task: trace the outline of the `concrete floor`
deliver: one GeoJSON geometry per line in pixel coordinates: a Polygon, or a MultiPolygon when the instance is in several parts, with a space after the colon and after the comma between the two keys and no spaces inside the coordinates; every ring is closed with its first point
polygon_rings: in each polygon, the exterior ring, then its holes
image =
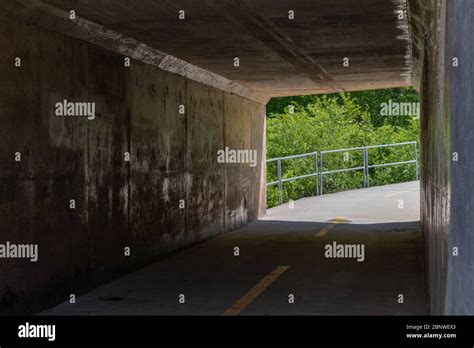
{"type": "Polygon", "coordinates": [[[419,181],[338,193],[298,200],[292,209],[285,205],[270,209],[266,217],[243,228],[198,245],[100,287],[77,298],[76,304],[64,303],[40,314],[55,315],[219,315],[230,309],[235,302],[247,294],[237,307],[240,315],[304,315],[427,314],[423,268],[423,251],[419,226],[419,181]],[[365,244],[365,261],[361,262],[348,258],[324,258],[324,246],[333,242],[365,244]],[[279,266],[290,266],[277,277],[271,276],[266,285],[253,287],[279,266]],[[179,303],[179,294],[185,294],[185,304],[179,303]],[[234,256],[235,246],[240,247],[240,256],[234,256]],[[294,294],[295,303],[288,302],[289,294],[294,294]],[[403,294],[404,303],[398,303],[398,294],[403,294]],[[399,208],[399,200],[403,200],[403,208],[399,208]]]}

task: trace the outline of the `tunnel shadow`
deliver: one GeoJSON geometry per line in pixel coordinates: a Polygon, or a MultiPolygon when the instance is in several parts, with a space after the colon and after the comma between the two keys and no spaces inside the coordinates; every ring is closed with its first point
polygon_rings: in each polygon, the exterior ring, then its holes
{"type": "MultiPolygon", "coordinates": [[[[242,229],[240,233],[245,233],[253,242],[246,243],[245,247],[253,243],[263,245],[275,255],[273,263],[286,262],[292,266],[292,275],[282,281],[290,288],[293,282],[301,284],[300,291],[310,299],[308,308],[300,305],[288,312],[292,314],[351,315],[428,315],[425,287],[423,241],[419,221],[367,223],[343,223],[333,224],[329,221],[311,221],[261,220],[252,223],[246,228],[242,229]],[[364,246],[363,262],[356,262],[354,255],[336,256],[333,250],[327,253],[332,247],[364,246]],[[320,235],[330,225],[334,226],[320,235]]],[[[288,314],[286,309],[278,314],[288,314]]],[[[255,310],[254,314],[262,313],[255,310]]]]}
{"type": "Polygon", "coordinates": [[[315,235],[329,224],[325,221],[317,222],[307,222],[272,220],[258,220],[242,228],[187,249],[85,294],[74,307],[66,303],[42,314],[53,315],[220,315],[275,268],[284,266],[289,268],[241,313],[245,315],[413,315],[426,314],[425,282],[423,272],[423,251],[418,221],[372,224],[353,223],[339,224],[322,236],[315,235]],[[365,253],[363,263],[352,257],[326,257],[326,246],[335,244],[364,245],[365,253]],[[185,293],[190,304],[182,305],[176,300],[177,291],[185,293]],[[296,294],[297,301],[290,306],[286,300],[288,293],[296,294]],[[241,251],[239,256],[232,255],[237,245],[241,251]],[[403,295],[403,303],[399,303],[399,295],[403,295]]]}
{"type": "Polygon", "coordinates": [[[308,233],[320,230],[326,227],[326,226],[334,224],[334,229],[349,231],[356,233],[361,232],[379,231],[380,232],[395,233],[403,231],[416,231],[420,232],[420,221],[418,220],[398,222],[377,222],[365,223],[348,221],[343,223],[333,223],[329,220],[325,221],[301,221],[279,220],[266,220],[257,220],[251,223],[242,229],[242,233],[250,229],[253,233],[266,234],[264,233],[274,234],[297,233],[308,233]]]}

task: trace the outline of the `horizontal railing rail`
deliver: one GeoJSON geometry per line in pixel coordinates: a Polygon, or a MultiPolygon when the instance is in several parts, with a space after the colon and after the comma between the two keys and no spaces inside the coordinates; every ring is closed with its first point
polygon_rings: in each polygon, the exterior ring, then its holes
{"type": "Polygon", "coordinates": [[[417,181],[419,176],[417,142],[406,142],[390,144],[385,144],[339,149],[322,151],[274,158],[266,160],[266,163],[277,162],[277,180],[266,183],[266,187],[274,185],[278,185],[279,199],[279,203],[283,204],[283,183],[311,177],[316,177],[315,195],[323,195],[324,176],[332,174],[359,170],[363,170],[364,180],[364,187],[370,187],[370,181],[369,169],[399,165],[410,164],[415,164],[415,175],[417,181]],[[369,164],[369,150],[379,148],[405,146],[412,145],[414,151],[412,160],[374,164],[369,164]],[[362,163],[358,166],[347,168],[340,168],[328,170],[324,170],[324,156],[333,153],[348,152],[350,151],[361,151],[361,157],[362,163]],[[309,157],[314,156],[314,172],[287,178],[283,178],[282,171],[282,161],[299,158],[309,157]]]}

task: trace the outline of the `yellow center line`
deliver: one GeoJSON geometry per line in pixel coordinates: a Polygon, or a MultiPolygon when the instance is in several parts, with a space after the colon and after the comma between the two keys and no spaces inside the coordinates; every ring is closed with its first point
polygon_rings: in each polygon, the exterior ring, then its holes
{"type": "Polygon", "coordinates": [[[329,220],[333,223],[331,223],[327,225],[315,234],[315,236],[320,237],[324,236],[328,232],[332,230],[337,224],[348,222],[347,218],[343,216],[337,216],[336,218],[329,220]]]}
{"type": "Polygon", "coordinates": [[[231,316],[236,315],[240,313],[244,309],[256,298],[273,282],[284,272],[290,267],[288,266],[278,266],[268,275],[266,276],[258,283],[244,295],[238,300],[228,309],[222,315],[231,316]]]}
{"type": "Polygon", "coordinates": [[[334,223],[330,223],[332,224],[329,224],[323,228],[318,232],[315,235],[315,236],[320,237],[324,236],[325,234],[334,228],[336,224],[334,223]]]}

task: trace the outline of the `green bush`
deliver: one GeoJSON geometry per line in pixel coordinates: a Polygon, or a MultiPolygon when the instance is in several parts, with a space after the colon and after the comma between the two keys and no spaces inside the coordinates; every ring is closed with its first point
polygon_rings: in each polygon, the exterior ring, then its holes
{"type": "MultiPolygon", "coordinates": [[[[378,106],[389,99],[400,102],[412,102],[418,100],[418,95],[410,88],[314,96],[310,96],[273,99],[267,107],[267,159],[306,153],[373,145],[417,141],[419,137],[419,121],[416,115],[402,116],[380,116],[378,106]],[[290,114],[288,105],[293,105],[295,111],[290,114]]],[[[415,180],[415,166],[411,164],[369,169],[370,186],[415,180]]],[[[363,187],[364,178],[362,170],[324,175],[324,193],[328,193],[363,187]]],[[[412,145],[395,147],[369,149],[369,164],[376,164],[412,160],[414,154],[412,145]]],[[[362,150],[330,153],[324,155],[324,171],[362,166],[362,150]]],[[[311,177],[283,183],[283,201],[316,195],[316,177],[311,177]]],[[[314,155],[302,158],[282,160],[282,178],[288,178],[308,174],[314,171],[316,159],[314,155]]],[[[279,204],[279,194],[277,185],[268,186],[267,205],[271,207],[279,204]]],[[[277,181],[277,161],[267,163],[267,182],[277,181]]]]}

